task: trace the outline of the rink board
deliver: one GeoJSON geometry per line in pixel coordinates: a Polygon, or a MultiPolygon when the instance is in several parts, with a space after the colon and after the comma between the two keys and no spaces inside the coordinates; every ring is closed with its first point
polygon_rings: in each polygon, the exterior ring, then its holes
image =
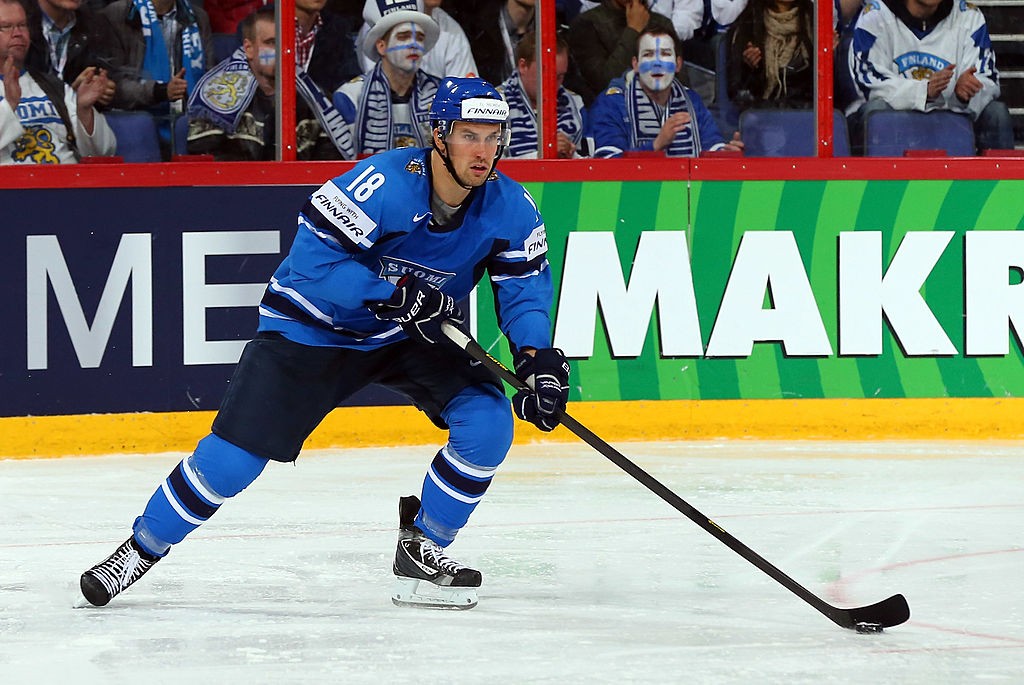
{"type": "MultiPolygon", "coordinates": [[[[1018,328],[1024,327],[1024,203],[1024,181],[1013,179],[706,179],[695,175],[688,180],[522,180],[544,216],[555,291],[553,318],[555,341],[571,357],[573,411],[609,440],[721,437],[1015,437],[1024,372],[1018,328]]],[[[0,332],[0,456],[188,450],[207,430],[238,355],[256,325],[254,306],[294,235],[296,210],[313,187],[307,180],[292,185],[38,189],[0,190],[0,200],[8,209],[0,239],[0,267],[12,283],[0,332]],[[40,223],[38,207],[47,207],[47,221],[40,223]]],[[[370,390],[350,399],[311,440],[311,447],[438,443],[441,435],[387,391],[370,390]]],[[[485,286],[473,304],[474,333],[497,358],[510,362],[485,286]]],[[[520,440],[544,438],[525,430],[520,440]]]]}

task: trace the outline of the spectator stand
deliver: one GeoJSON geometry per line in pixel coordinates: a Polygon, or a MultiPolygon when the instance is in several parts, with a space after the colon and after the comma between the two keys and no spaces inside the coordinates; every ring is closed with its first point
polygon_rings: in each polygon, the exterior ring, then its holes
{"type": "Polygon", "coordinates": [[[131,111],[113,110],[105,113],[106,119],[117,139],[116,154],[122,158],[125,163],[139,163],[158,162],[162,160],[161,156],[158,129],[156,121],[152,115],[144,111],[131,111]]]}
{"type": "Polygon", "coordinates": [[[1016,149],[1024,149],[1024,0],[972,0],[974,4],[984,13],[996,58],[996,62],[1000,77],[1001,97],[1007,104],[1013,121],[1015,145],[1016,149]]]}
{"type": "Polygon", "coordinates": [[[940,155],[959,156],[974,156],[976,152],[973,124],[968,116],[948,111],[934,111],[926,113],[915,111],[877,111],[869,114],[865,126],[865,157],[899,157],[911,152],[931,151],[940,155]]]}
{"type": "MultiPolygon", "coordinates": [[[[745,145],[744,152],[745,157],[815,157],[817,152],[815,117],[816,111],[809,109],[787,109],[753,108],[744,111],[739,118],[739,129],[745,145]]],[[[845,118],[840,111],[833,111],[833,157],[847,157],[851,154],[845,118]]]]}

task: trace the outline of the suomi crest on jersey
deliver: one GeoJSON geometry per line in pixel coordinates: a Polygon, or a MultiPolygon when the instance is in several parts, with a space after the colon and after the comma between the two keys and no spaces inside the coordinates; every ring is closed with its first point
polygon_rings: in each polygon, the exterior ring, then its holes
{"type": "Polygon", "coordinates": [[[414,262],[394,257],[385,256],[380,259],[381,268],[380,277],[394,284],[404,275],[411,274],[425,281],[433,287],[439,289],[456,274],[452,272],[445,272],[423,266],[414,262]]]}

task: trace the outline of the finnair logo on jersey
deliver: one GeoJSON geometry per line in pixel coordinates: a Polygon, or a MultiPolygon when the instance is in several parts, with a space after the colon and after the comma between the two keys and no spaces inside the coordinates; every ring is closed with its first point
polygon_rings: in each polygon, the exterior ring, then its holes
{"type": "Polygon", "coordinates": [[[543,224],[534,229],[530,235],[526,240],[524,244],[528,259],[531,259],[547,252],[546,229],[543,224]]]}
{"type": "Polygon", "coordinates": [[[369,244],[364,237],[377,227],[376,223],[341,191],[332,181],[328,181],[316,192],[311,196],[311,201],[324,217],[353,241],[359,244],[369,244]]]}
{"type": "Polygon", "coordinates": [[[385,256],[380,259],[381,268],[380,277],[394,284],[404,275],[410,274],[426,282],[433,287],[439,289],[452,278],[455,274],[451,272],[445,272],[433,269],[399,258],[385,256]]]}
{"type": "Polygon", "coordinates": [[[509,112],[509,107],[504,101],[485,98],[471,98],[461,101],[462,120],[507,120],[509,112]]]}

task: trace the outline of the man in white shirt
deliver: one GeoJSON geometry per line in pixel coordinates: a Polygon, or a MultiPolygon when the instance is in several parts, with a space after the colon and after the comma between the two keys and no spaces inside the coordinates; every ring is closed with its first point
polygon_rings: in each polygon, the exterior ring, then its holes
{"type": "Polygon", "coordinates": [[[108,88],[108,78],[102,70],[91,68],[81,75],[76,91],[49,74],[24,70],[24,62],[29,46],[29,30],[24,7],[16,0],[0,0],[0,143],[0,164],[48,164],[75,163],[79,155],[94,156],[113,155],[116,148],[116,139],[102,114],[96,111],[94,105],[108,88]]]}

